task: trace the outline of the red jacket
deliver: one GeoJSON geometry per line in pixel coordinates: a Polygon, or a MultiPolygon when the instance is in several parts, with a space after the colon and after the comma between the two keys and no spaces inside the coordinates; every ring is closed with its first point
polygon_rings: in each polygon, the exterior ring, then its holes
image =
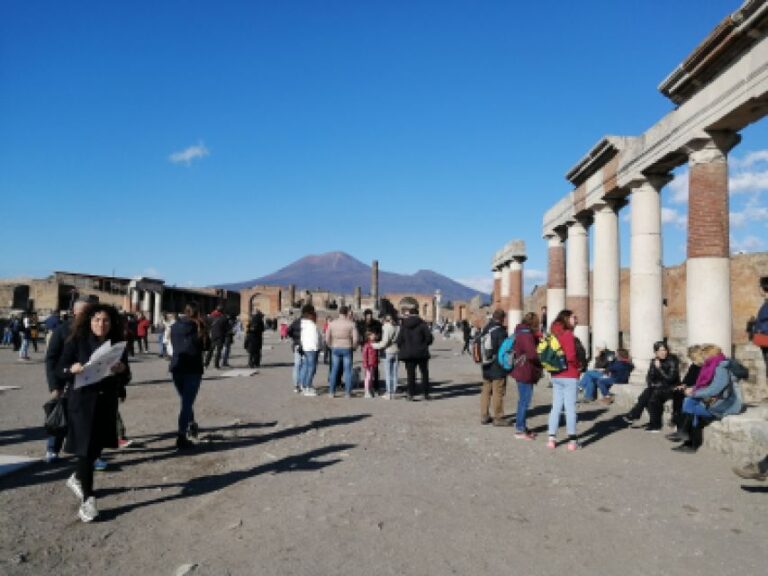
{"type": "Polygon", "coordinates": [[[378,363],[378,352],[373,346],[371,342],[366,342],[363,347],[362,360],[363,368],[367,369],[375,367],[378,363]]]}
{"type": "Polygon", "coordinates": [[[137,322],[137,335],[142,338],[148,334],[148,330],[150,326],[150,322],[147,318],[143,318],[137,322]]]}
{"type": "Polygon", "coordinates": [[[524,324],[519,324],[515,329],[515,339],[514,348],[515,358],[520,358],[525,357],[524,361],[516,362],[515,366],[510,374],[516,381],[531,384],[537,383],[541,377],[543,369],[537,351],[537,346],[539,339],[536,334],[532,332],[528,326],[524,324]]]}
{"type": "Polygon", "coordinates": [[[557,322],[552,325],[551,331],[558,339],[565,355],[567,362],[567,368],[561,372],[552,374],[552,378],[574,378],[578,379],[580,375],[579,363],[576,351],[575,339],[573,331],[566,329],[561,323],[557,322]]]}

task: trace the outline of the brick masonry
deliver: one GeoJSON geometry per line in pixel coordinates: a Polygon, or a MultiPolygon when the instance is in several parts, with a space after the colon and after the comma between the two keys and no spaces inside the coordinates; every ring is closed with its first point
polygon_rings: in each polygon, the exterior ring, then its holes
{"type": "Polygon", "coordinates": [[[689,182],[689,195],[688,258],[715,257],[727,258],[729,254],[729,216],[728,173],[727,162],[710,162],[690,165],[689,182]]]}
{"type": "Polygon", "coordinates": [[[548,250],[548,288],[559,288],[564,289],[566,286],[565,246],[550,246],[548,250]]]}

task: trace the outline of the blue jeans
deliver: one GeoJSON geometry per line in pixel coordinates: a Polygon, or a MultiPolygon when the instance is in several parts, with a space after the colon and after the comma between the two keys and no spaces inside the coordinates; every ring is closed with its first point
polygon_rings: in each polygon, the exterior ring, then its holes
{"type": "Polygon", "coordinates": [[[702,399],[687,397],[683,400],[682,412],[693,415],[693,426],[698,426],[698,421],[700,417],[710,418],[714,418],[714,416],[707,408],[702,399]]]}
{"type": "Polygon", "coordinates": [[[302,387],[306,390],[312,388],[312,383],[316,370],[317,365],[318,351],[304,351],[304,358],[301,369],[300,376],[300,380],[302,387]]]}
{"type": "Polygon", "coordinates": [[[518,396],[518,400],[516,418],[516,430],[519,432],[526,432],[526,421],[527,411],[533,395],[533,385],[525,382],[517,381],[518,396]]]}
{"type": "Polygon", "coordinates": [[[591,400],[595,399],[595,387],[599,388],[600,392],[604,397],[609,395],[609,389],[615,382],[613,378],[605,375],[605,373],[599,370],[589,370],[582,375],[579,385],[584,391],[583,398],[591,400]]]}
{"type": "Polygon", "coordinates": [[[19,353],[19,357],[22,358],[27,358],[29,354],[28,353],[30,342],[31,341],[27,338],[23,338],[22,341],[21,347],[19,353]]]}
{"type": "Polygon", "coordinates": [[[292,375],[293,383],[296,388],[301,388],[301,379],[300,379],[302,367],[304,360],[304,356],[298,352],[298,349],[294,349],[294,363],[292,375]]]}
{"type": "Polygon", "coordinates": [[[173,373],[173,382],[181,401],[181,407],[178,419],[178,435],[186,435],[187,430],[190,422],[194,421],[194,415],[193,406],[201,384],[202,374],[178,373],[173,373]]]}
{"type": "Polygon", "coordinates": [[[398,378],[398,353],[391,353],[387,352],[385,356],[384,364],[385,368],[386,386],[386,393],[393,395],[397,392],[398,378]]]}
{"type": "Polygon", "coordinates": [[[345,395],[351,395],[352,383],[352,350],[348,348],[332,348],[331,355],[331,370],[329,376],[329,394],[333,395],[335,392],[335,388],[339,370],[343,363],[343,375],[345,391],[345,395]]]}
{"type": "Polygon", "coordinates": [[[548,428],[548,432],[549,436],[555,436],[559,425],[561,412],[565,409],[566,419],[566,431],[569,436],[576,436],[576,403],[578,387],[578,378],[552,378],[553,401],[549,417],[548,428]]]}

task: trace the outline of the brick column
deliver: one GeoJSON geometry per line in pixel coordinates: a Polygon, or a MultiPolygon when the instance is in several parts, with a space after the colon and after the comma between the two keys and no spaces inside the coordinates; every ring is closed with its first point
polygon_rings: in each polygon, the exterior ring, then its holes
{"type": "Polygon", "coordinates": [[[617,209],[613,204],[607,203],[595,207],[594,244],[593,318],[592,356],[594,357],[598,347],[616,350],[619,344],[620,319],[619,314],[620,280],[619,229],[617,209]]]}
{"type": "Polygon", "coordinates": [[[549,324],[554,320],[558,313],[566,307],[566,253],[564,241],[566,236],[560,233],[556,233],[546,237],[548,242],[548,269],[547,292],[546,304],[549,324]]]}
{"type": "Polygon", "coordinates": [[[501,269],[498,267],[493,267],[493,302],[492,306],[493,310],[500,309],[501,307],[501,269]]]}
{"type": "MultiPolygon", "coordinates": [[[[566,308],[572,310],[577,317],[577,322],[573,332],[581,341],[585,348],[589,349],[590,343],[589,339],[590,309],[589,282],[589,246],[588,227],[590,223],[587,219],[580,219],[570,225],[568,231],[568,246],[566,262],[566,308]]],[[[559,312],[554,312],[554,317],[559,312]]]]}
{"type": "Polygon", "coordinates": [[[653,355],[652,344],[663,338],[662,253],[661,230],[661,209],[660,190],[671,178],[667,176],[652,176],[636,181],[631,184],[631,258],[630,281],[630,332],[631,354],[636,367],[633,372],[634,380],[644,378],[653,355]]]}
{"type": "Polygon", "coordinates": [[[507,307],[507,322],[508,332],[511,334],[522,319],[524,303],[523,272],[523,264],[527,258],[521,257],[516,257],[510,262],[509,269],[509,297],[507,307]]]}
{"type": "Polygon", "coordinates": [[[379,298],[378,294],[379,282],[379,265],[378,260],[373,260],[371,268],[371,295],[373,302],[373,306],[374,310],[379,310],[379,298]]]}
{"type": "Polygon", "coordinates": [[[727,152],[741,140],[737,134],[727,132],[713,134],[711,139],[693,141],[686,149],[689,155],[689,200],[686,274],[687,278],[687,331],[689,344],[704,343],[714,343],[721,347],[726,355],[731,355],[732,333],[732,317],[730,279],[729,208],[727,152]]]}

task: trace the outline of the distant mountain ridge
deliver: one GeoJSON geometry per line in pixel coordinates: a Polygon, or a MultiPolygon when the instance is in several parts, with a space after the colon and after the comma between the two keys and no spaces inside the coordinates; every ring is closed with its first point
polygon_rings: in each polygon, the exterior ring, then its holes
{"type": "MultiPolygon", "coordinates": [[[[306,256],[271,274],[252,280],[219,285],[216,287],[234,290],[238,290],[259,284],[285,286],[293,283],[299,289],[309,290],[318,289],[347,294],[352,294],[356,286],[360,286],[365,295],[370,292],[371,267],[343,252],[338,251],[323,254],[306,256]]],[[[431,294],[440,289],[443,303],[449,301],[468,300],[479,294],[485,300],[489,299],[488,295],[459,283],[447,277],[430,270],[420,270],[414,274],[406,275],[379,270],[379,292],[381,296],[387,293],[408,293],[431,294]]]]}

